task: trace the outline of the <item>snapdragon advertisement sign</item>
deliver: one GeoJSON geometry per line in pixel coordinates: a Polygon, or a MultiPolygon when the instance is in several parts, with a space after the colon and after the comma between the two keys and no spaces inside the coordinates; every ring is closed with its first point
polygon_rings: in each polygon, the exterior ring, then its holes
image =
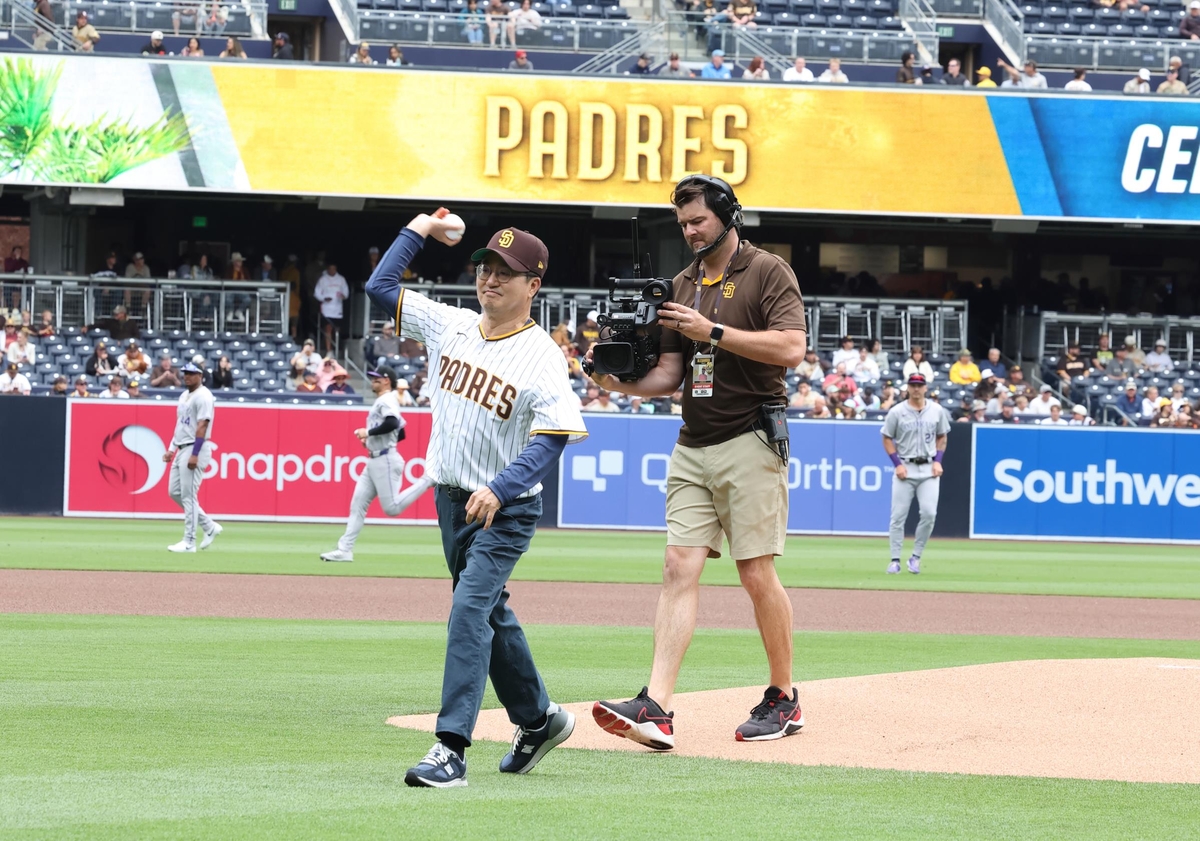
{"type": "Polygon", "coordinates": [[[1007,426],[975,425],[970,537],[1127,542],[1200,543],[1200,435],[1186,431],[1023,428],[1007,426]]]}
{"type": "MultiPolygon", "coordinates": [[[[585,415],[589,438],[567,449],[560,464],[559,527],[665,530],[665,507],[669,461],[682,422],[679,417],[585,415]]],[[[788,467],[789,505],[788,532],[797,533],[882,535],[887,533],[893,467],[882,450],[880,423],[805,420],[789,422],[791,456],[788,467]]]]}

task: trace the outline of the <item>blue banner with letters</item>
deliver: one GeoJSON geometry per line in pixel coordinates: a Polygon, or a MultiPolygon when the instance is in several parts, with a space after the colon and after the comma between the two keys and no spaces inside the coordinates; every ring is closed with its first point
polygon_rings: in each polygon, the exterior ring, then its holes
{"type": "MultiPolygon", "coordinates": [[[[669,462],[682,420],[677,417],[584,414],[590,437],[566,450],[560,464],[559,525],[566,528],[665,529],[665,505],[669,462]]],[[[881,447],[881,424],[863,421],[804,421],[790,421],[791,455],[789,466],[789,532],[798,533],[886,535],[890,511],[892,466],[881,447]]]]}
{"type": "Polygon", "coordinates": [[[1188,431],[1026,427],[975,425],[970,536],[1028,539],[1200,543],[1200,434],[1188,431]]]}

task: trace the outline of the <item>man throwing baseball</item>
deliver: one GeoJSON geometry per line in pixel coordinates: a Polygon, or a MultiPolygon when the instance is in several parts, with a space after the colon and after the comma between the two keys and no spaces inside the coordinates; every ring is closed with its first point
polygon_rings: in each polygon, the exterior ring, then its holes
{"type": "Polygon", "coordinates": [[[912,373],[907,380],[908,399],[888,411],[882,431],[884,448],[895,467],[894,471],[889,535],[890,539],[891,560],[887,570],[888,574],[899,574],[905,524],[913,498],[917,499],[920,517],[916,529],[913,553],[907,563],[908,571],[919,575],[921,554],[934,526],[938,504],[942,466],[950,424],[948,413],[938,403],[926,401],[927,382],[922,374],[912,373]]]}
{"type": "Polygon", "coordinates": [[[497,232],[485,248],[473,252],[481,313],[437,303],[398,284],[403,272],[430,235],[449,246],[462,237],[462,222],[443,211],[414,218],[387,251],[365,287],[373,302],[394,315],[399,334],[423,342],[428,350],[433,428],[427,454],[426,474],[437,484],[436,501],[445,557],[454,583],[441,702],[436,728],[438,742],[404,778],[409,786],[448,787],[466,785],[465,751],[469,746],[488,678],[516,728],[511,751],[500,762],[500,772],[525,774],[574,731],[574,716],[550,701],[520,625],[508,603],[507,580],[530,543],[542,511],[540,482],[557,461],[567,443],[587,436],[577,402],[570,388],[565,360],[552,339],[529,316],[547,267],[549,253],[540,238],[512,227],[497,232]]]}
{"type": "Polygon", "coordinates": [[[367,372],[372,390],[378,396],[369,413],[366,426],[355,431],[355,435],[368,452],[368,462],[358,479],[351,503],[350,515],[345,532],[339,541],[337,549],[319,555],[324,562],[353,562],[353,548],[364,523],[370,503],[378,496],[385,514],[390,517],[398,516],[429,489],[433,484],[428,472],[406,490],[401,490],[405,462],[395,447],[405,436],[405,422],[401,414],[399,399],[396,391],[397,375],[391,367],[383,366],[367,372]]]}
{"type": "Polygon", "coordinates": [[[207,548],[223,530],[200,506],[198,496],[203,475],[212,455],[211,431],[215,408],[215,399],[211,391],[202,385],[203,371],[190,361],[181,367],[185,388],[178,401],[176,426],[169,451],[164,454],[163,460],[170,464],[169,496],[184,510],[184,533],[183,540],[168,547],[168,551],[194,553],[197,549],[195,540],[198,527],[204,536],[199,548],[207,548]]]}

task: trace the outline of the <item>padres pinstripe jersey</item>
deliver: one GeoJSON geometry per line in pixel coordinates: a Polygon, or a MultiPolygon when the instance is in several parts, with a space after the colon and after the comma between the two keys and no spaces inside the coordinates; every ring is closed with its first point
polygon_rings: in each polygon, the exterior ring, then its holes
{"type": "Polygon", "coordinates": [[[386,417],[396,417],[399,421],[399,425],[396,429],[381,435],[368,436],[365,442],[367,449],[373,452],[394,448],[398,442],[400,431],[407,425],[401,414],[399,399],[394,391],[388,391],[376,399],[369,413],[366,425],[367,430],[373,429],[383,422],[386,417]]]}
{"type": "MultiPolygon", "coordinates": [[[[537,434],[569,435],[568,444],[582,440],[587,434],[575,395],[571,392],[565,360],[551,337],[533,321],[512,333],[487,339],[483,334],[480,313],[435,302],[420,294],[402,288],[397,308],[398,333],[425,343],[429,359],[429,376],[425,388],[432,388],[431,402],[435,419],[426,457],[426,470],[438,484],[456,486],[473,492],[487,485],[523,451],[531,436],[537,434]]],[[[540,483],[521,496],[528,497],[541,492],[540,483]]]]}
{"type": "Polygon", "coordinates": [[[209,389],[202,385],[193,392],[184,391],[180,397],[177,409],[177,423],[172,440],[172,446],[176,449],[194,442],[198,424],[204,420],[209,420],[209,426],[205,438],[211,438],[215,408],[215,398],[209,389]]]}
{"type": "Polygon", "coordinates": [[[940,405],[932,401],[927,401],[921,412],[913,408],[907,400],[892,407],[887,413],[882,431],[883,435],[893,439],[899,456],[903,459],[916,458],[933,458],[936,452],[935,444],[937,436],[948,434],[950,426],[949,415],[940,405]]]}

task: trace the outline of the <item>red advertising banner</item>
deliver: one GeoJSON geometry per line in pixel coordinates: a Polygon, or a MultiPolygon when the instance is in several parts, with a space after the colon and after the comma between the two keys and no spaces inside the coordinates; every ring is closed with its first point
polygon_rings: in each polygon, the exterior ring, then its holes
{"type": "MultiPolygon", "coordinates": [[[[213,456],[200,490],[200,504],[216,519],[337,522],[346,520],[355,484],[367,461],[366,452],[353,431],[365,425],[368,407],[231,404],[218,400],[213,425],[213,456]]],[[[175,402],[69,400],[68,404],[64,515],[161,518],[181,516],[181,510],[168,496],[169,466],[163,460],[176,424],[175,402]]],[[[397,448],[405,460],[404,483],[405,488],[424,474],[424,458],[432,424],[428,410],[405,411],[406,437],[397,448]]],[[[437,522],[433,492],[428,492],[398,518],[387,518],[375,500],[368,513],[368,522],[437,522]]]]}

